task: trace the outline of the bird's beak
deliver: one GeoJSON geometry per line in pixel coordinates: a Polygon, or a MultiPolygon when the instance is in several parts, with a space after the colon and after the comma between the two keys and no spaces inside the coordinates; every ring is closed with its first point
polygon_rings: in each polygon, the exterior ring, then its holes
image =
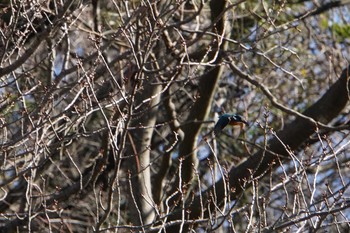
{"type": "Polygon", "coordinates": [[[242,123],[246,125],[247,126],[249,126],[249,123],[247,121],[243,120],[242,119],[242,123]]]}

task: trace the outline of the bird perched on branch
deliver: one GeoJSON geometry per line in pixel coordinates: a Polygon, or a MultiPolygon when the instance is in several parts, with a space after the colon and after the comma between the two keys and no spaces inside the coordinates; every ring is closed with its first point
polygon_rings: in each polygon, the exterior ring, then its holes
{"type": "Polygon", "coordinates": [[[241,116],[236,114],[224,114],[220,116],[218,122],[215,124],[214,129],[214,133],[215,135],[219,135],[221,132],[227,125],[238,126],[239,126],[241,130],[244,126],[245,125],[249,125],[247,121],[241,116]]]}

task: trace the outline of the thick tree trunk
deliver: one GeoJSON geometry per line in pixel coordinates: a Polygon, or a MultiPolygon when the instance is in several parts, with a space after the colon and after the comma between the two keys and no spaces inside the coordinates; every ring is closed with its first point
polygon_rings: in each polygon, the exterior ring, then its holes
{"type": "Polygon", "coordinates": [[[143,95],[136,99],[143,100],[151,98],[150,102],[146,106],[149,110],[142,109],[145,113],[139,118],[133,121],[132,126],[138,128],[131,132],[132,137],[131,146],[135,157],[129,161],[129,165],[131,168],[131,188],[132,186],[130,201],[136,205],[132,210],[134,223],[138,225],[143,225],[152,223],[155,219],[154,201],[152,195],[151,172],[150,166],[151,164],[150,158],[151,154],[151,142],[157,115],[158,104],[160,99],[161,85],[152,85],[152,80],[147,80],[147,84],[144,85],[145,89],[142,94],[143,95]]]}
{"type": "MultiPolygon", "coordinates": [[[[218,66],[208,69],[206,73],[200,77],[199,88],[199,97],[191,109],[188,119],[194,123],[184,125],[182,129],[184,133],[184,141],[180,144],[179,153],[182,159],[182,168],[180,172],[184,184],[188,184],[193,177],[194,171],[193,167],[196,167],[198,164],[196,152],[198,137],[201,127],[201,122],[207,118],[210,111],[212,102],[218,82],[220,79],[223,69],[219,64],[222,60],[221,50],[224,50],[227,44],[224,40],[221,41],[217,40],[212,43],[211,53],[209,53],[208,58],[213,64],[217,64],[218,66]]],[[[210,3],[213,26],[213,31],[219,35],[218,38],[225,34],[225,18],[223,13],[225,8],[226,2],[225,0],[217,0],[210,3]]]]}

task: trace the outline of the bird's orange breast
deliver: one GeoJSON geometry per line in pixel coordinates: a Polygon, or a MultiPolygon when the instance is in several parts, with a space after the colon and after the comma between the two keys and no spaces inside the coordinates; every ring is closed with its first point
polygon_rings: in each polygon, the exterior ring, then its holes
{"type": "Polygon", "coordinates": [[[232,122],[233,121],[229,122],[229,125],[235,126],[239,126],[242,130],[244,128],[245,124],[241,122],[236,122],[234,121],[232,122]]]}
{"type": "Polygon", "coordinates": [[[244,125],[245,124],[241,122],[231,121],[228,123],[231,125],[240,125],[242,128],[244,125]]]}

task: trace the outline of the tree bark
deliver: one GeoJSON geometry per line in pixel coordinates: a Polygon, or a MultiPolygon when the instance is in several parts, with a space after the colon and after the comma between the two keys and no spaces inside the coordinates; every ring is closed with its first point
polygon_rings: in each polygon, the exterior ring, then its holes
{"type": "MultiPolygon", "coordinates": [[[[149,98],[151,99],[147,107],[149,110],[145,111],[144,115],[140,118],[133,121],[132,126],[138,129],[133,130],[131,134],[133,139],[130,143],[133,144],[134,155],[135,157],[129,161],[129,165],[131,168],[131,183],[132,185],[131,196],[135,199],[131,201],[136,205],[133,212],[135,224],[142,225],[152,223],[155,219],[154,201],[152,195],[151,172],[150,166],[151,162],[150,158],[151,154],[151,142],[157,115],[158,104],[160,99],[161,85],[151,85],[152,80],[147,80],[147,84],[144,85],[145,90],[140,95],[137,99],[136,103],[140,103],[144,100],[149,98]],[[136,218],[140,212],[141,216],[136,218]]],[[[140,110],[144,111],[145,109],[140,110]]]]}
{"type": "MultiPolygon", "coordinates": [[[[190,124],[186,124],[182,129],[184,133],[184,139],[179,148],[179,153],[183,164],[180,173],[182,177],[183,184],[187,184],[192,180],[194,171],[193,167],[197,167],[198,163],[196,152],[198,137],[201,127],[201,122],[207,118],[210,111],[212,102],[218,82],[220,79],[223,69],[224,68],[218,64],[222,61],[222,55],[220,51],[224,49],[228,44],[224,41],[219,41],[217,40],[212,42],[212,50],[208,56],[208,60],[211,60],[213,64],[217,64],[217,66],[208,70],[205,74],[200,77],[200,81],[198,87],[198,91],[199,97],[191,109],[188,119],[193,122],[190,124]]],[[[225,18],[223,13],[225,9],[226,1],[224,0],[217,0],[215,1],[211,1],[210,5],[214,32],[221,36],[225,35],[225,18]]]]}

